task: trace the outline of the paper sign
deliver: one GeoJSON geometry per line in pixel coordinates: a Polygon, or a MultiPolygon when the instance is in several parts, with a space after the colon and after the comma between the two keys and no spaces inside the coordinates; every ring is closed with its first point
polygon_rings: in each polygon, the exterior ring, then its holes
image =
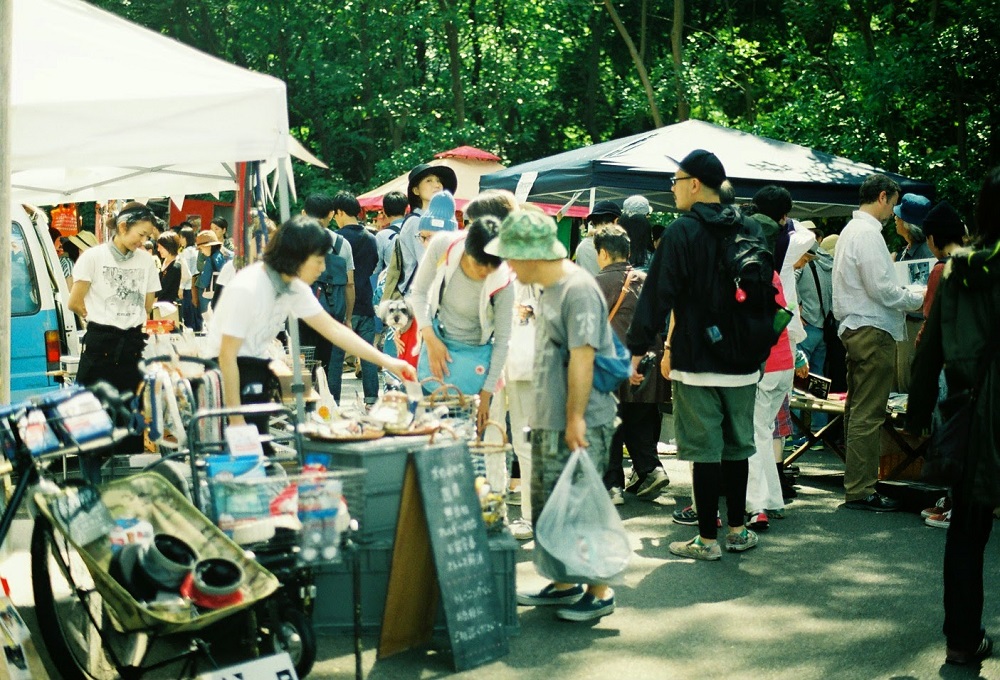
{"type": "Polygon", "coordinates": [[[197,675],[197,680],[299,680],[288,653],[282,653],[275,655],[261,658],[242,664],[197,675]]]}
{"type": "Polygon", "coordinates": [[[530,171],[522,174],[519,179],[514,193],[516,199],[519,203],[527,201],[534,183],[538,175],[537,171],[530,171]]]}

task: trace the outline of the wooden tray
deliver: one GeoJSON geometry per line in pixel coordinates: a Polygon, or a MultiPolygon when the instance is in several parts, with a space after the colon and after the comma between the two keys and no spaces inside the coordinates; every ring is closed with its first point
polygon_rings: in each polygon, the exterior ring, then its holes
{"type": "Polygon", "coordinates": [[[310,439],[333,442],[343,442],[366,441],[375,440],[384,437],[387,433],[381,431],[364,433],[359,435],[343,435],[325,434],[318,432],[307,432],[302,433],[310,439]]]}
{"type": "Polygon", "coordinates": [[[385,434],[388,436],[398,437],[421,436],[425,436],[430,435],[436,432],[440,429],[441,425],[434,425],[415,429],[395,430],[394,429],[386,430],[385,434]]]}

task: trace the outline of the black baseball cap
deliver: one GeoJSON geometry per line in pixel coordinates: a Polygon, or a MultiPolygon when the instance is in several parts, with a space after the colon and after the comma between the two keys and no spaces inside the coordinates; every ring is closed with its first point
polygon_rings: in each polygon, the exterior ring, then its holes
{"type": "Polygon", "coordinates": [[[691,176],[696,178],[711,189],[718,190],[727,178],[725,170],[721,162],[715,154],[703,149],[695,149],[681,160],[677,161],[671,158],[683,170],[691,176]]]}

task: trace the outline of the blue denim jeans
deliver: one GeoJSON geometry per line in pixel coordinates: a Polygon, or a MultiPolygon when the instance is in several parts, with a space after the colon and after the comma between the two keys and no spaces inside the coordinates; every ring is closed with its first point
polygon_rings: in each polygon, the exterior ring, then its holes
{"type": "MultiPolygon", "coordinates": [[[[328,382],[332,394],[339,404],[341,400],[342,377],[345,354],[343,348],[333,345],[328,371],[328,382]]],[[[373,404],[377,401],[379,385],[378,374],[378,366],[366,361],[361,361],[362,385],[365,403],[373,404]]],[[[364,340],[370,344],[374,342],[375,330],[375,316],[360,316],[354,315],[352,319],[353,330],[364,340]]]]}
{"type": "MultiPolygon", "coordinates": [[[[816,327],[806,323],[802,323],[808,337],[797,345],[807,356],[811,373],[818,375],[825,376],[826,345],[822,328],[816,327]]],[[[820,412],[812,412],[812,430],[818,430],[826,424],[828,419],[827,414],[820,412]]]]}
{"type": "Polygon", "coordinates": [[[194,304],[191,289],[182,290],[182,301],[181,305],[182,313],[182,319],[186,327],[191,329],[195,332],[200,332],[202,329],[202,317],[200,309],[194,304]]]}

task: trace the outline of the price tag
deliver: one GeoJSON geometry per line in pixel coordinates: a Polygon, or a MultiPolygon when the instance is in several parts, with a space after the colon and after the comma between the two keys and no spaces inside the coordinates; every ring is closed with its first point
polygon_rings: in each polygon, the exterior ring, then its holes
{"type": "Polygon", "coordinates": [[[298,680],[291,658],[286,652],[275,655],[261,658],[241,664],[197,675],[197,680],[298,680]]]}

